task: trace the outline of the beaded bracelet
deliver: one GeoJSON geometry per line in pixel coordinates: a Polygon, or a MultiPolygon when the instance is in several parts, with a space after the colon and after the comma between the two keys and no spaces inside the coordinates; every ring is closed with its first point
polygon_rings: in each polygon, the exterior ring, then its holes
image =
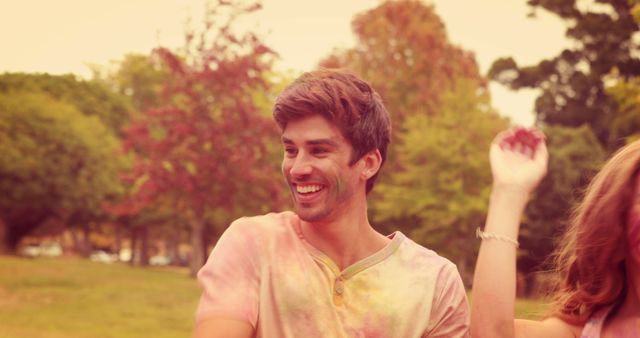
{"type": "Polygon", "coordinates": [[[507,242],[515,245],[516,249],[520,246],[518,241],[503,235],[496,234],[482,231],[479,227],[476,230],[476,238],[479,238],[483,240],[487,239],[488,240],[493,239],[495,240],[507,242]]]}

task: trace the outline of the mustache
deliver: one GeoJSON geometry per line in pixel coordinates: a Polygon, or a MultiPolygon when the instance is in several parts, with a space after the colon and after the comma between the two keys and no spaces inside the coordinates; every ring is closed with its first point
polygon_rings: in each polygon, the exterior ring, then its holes
{"type": "Polygon", "coordinates": [[[285,178],[288,184],[294,184],[309,183],[309,182],[322,184],[324,185],[326,184],[325,180],[319,177],[310,176],[298,177],[295,178],[290,176],[286,176],[285,178]]]}

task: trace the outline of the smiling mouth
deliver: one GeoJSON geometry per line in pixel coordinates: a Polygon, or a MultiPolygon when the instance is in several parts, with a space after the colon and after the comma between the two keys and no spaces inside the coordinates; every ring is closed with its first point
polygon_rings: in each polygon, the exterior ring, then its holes
{"type": "Polygon", "coordinates": [[[322,192],[326,188],[322,185],[316,184],[294,184],[293,186],[295,194],[295,197],[298,202],[305,203],[309,203],[314,201],[322,192]]]}
{"type": "Polygon", "coordinates": [[[296,185],[295,188],[297,193],[302,194],[309,194],[314,193],[320,191],[323,187],[320,185],[296,185]]]}

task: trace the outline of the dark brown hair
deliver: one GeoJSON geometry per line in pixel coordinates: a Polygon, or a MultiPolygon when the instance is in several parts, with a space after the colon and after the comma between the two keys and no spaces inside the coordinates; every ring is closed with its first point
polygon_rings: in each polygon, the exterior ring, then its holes
{"type": "MultiPolygon", "coordinates": [[[[282,92],[277,99],[273,111],[273,117],[283,131],[289,121],[319,114],[338,127],[344,137],[351,145],[353,150],[350,163],[353,164],[370,151],[378,149],[382,158],[382,164],[386,160],[387,148],[390,141],[391,126],[389,115],[382,102],[381,98],[370,85],[349,71],[338,69],[322,69],[317,71],[306,73],[297,79],[282,92]]],[[[370,192],[376,180],[378,172],[366,182],[366,193],[370,192]]]]}
{"type": "Polygon", "coordinates": [[[640,169],[640,141],[636,141],[621,149],[608,161],[590,183],[582,201],[573,212],[568,229],[556,253],[555,264],[560,276],[556,286],[555,302],[552,314],[571,324],[578,325],[584,324],[592,313],[604,307],[618,303],[625,297],[627,286],[625,259],[627,248],[626,232],[628,215],[631,208],[636,178],[640,169]]]}

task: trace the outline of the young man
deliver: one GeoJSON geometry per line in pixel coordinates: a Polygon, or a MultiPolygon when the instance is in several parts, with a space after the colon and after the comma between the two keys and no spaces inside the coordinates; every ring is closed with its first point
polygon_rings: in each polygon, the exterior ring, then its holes
{"type": "Polygon", "coordinates": [[[378,94],[365,82],[348,72],[337,70],[322,70],[305,74],[291,85],[277,98],[273,115],[281,129],[284,152],[282,171],[292,193],[295,211],[242,218],[232,223],[220,239],[198,276],[203,292],[197,312],[194,338],[239,337],[468,337],[468,307],[462,282],[455,266],[447,260],[413,242],[398,231],[386,237],[373,229],[368,220],[366,196],[373,187],[380,167],[384,163],[391,130],[389,117],[378,94]]]}

